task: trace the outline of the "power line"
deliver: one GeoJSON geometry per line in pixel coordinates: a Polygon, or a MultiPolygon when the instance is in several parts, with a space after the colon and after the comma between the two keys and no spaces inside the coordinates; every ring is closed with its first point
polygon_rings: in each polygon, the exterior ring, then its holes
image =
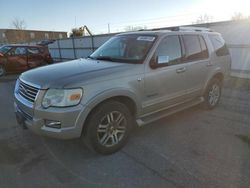
{"type": "MultiPolygon", "coordinates": [[[[178,15],[165,17],[161,17],[148,19],[144,19],[132,21],[120,22],[109,22],[108,25],[108,32],[112,31],[111,30],[111,28],[113,32],[119,32],[124,31],[126,26],[141,27],[153,28],[162,27],[166,27],[179,25],[190,24],[194,22],[198,17],[198,16],[202,14],[198,14],[198,12],[192,12],[194,13],[189,13],[178,15]]],[[[90,26],[91,30],[97,31],[94,33],[107,33],[107,24],[98,24],[100,25],[90,26]]]]}

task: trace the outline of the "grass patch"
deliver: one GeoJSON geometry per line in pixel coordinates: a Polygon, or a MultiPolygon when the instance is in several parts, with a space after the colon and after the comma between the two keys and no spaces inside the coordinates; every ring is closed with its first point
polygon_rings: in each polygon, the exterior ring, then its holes
{"type": "Polygon", "coordinates": [[[243,142],[247,143],[250,148],[250,137],[245,135],[236,135],[236,137],[237,137],[243,141],[243,142]]]}

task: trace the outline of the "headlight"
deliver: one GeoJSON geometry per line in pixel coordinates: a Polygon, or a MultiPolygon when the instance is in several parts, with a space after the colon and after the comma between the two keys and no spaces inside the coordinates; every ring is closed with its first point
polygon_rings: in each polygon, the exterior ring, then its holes
{"type": "Polygon", "coordinates": [[[82,97],[82,89],[49,89],[46,93],[44,97],[42,102],[42,106],[45,108],[52,107],[64,107],[73,106],[79,104],[82,97]]]}
{"type": "Polygon", "coordinates": [[[16,81],[14,92],[17,93],[18,93],[19,85],[20,82],[18,78],[16,81]]]}

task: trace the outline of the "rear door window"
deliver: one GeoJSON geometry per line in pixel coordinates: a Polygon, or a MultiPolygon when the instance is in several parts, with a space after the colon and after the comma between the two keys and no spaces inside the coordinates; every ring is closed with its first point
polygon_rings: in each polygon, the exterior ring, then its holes
{"type": "Polygon", "coordinates": [[[29,47],[28,49],[28,53],[31,55],[35,55],[40,53],[39,49],[34,47],[29,47]]]}
{"type": "Polygon", "coordinates": [[[185,60],[188,61],[194,61],[198,60],[207,59],[208,57],[208,52],[206,44],[203,38],[204,37],[202,37],[198,35],[184,35],[182,36],[185,50],[185,60]]]}
{"type": "Polygon", "coordinates": [[[217,56],[224,56],[229,55],[229,51],[226,45],[224,40],[221,36],[217,35],[209,35],[209,37],[211,41],[214,48],[215,52],[217,56]]]}

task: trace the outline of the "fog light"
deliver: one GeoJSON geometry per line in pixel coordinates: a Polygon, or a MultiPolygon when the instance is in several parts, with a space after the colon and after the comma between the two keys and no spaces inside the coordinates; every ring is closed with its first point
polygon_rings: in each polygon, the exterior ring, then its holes
{"type": "Polygon", "coordinates": [[[53,128],[59,128],[57,129],[61,128],[61,122],[60,121],[50,120],[45,120],[45,126],[53,128]]]}

